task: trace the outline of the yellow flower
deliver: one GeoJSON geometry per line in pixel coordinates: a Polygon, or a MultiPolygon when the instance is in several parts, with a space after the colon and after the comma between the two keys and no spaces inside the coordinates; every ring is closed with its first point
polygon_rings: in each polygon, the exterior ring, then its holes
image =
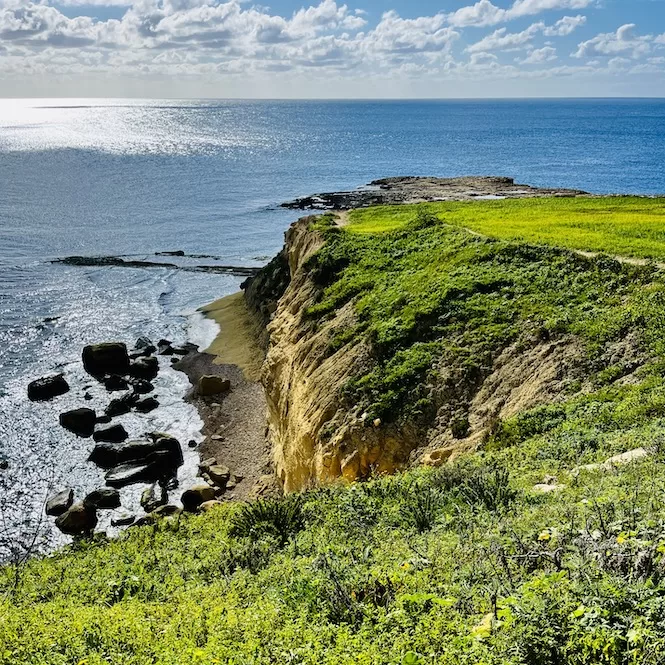
{"type": "Polygon", "coordinates": [[[624,534],[620,534],[616,539],[618,544],[622,544],[626,542],[627,542],[628,538],[624,534]]]}
{"type": "Polygon", "coordinates": [[[549,541],[551,538],[551,532],[547,529],[542,531],[539,535],[538,540],[541,541],[549,541]]]}

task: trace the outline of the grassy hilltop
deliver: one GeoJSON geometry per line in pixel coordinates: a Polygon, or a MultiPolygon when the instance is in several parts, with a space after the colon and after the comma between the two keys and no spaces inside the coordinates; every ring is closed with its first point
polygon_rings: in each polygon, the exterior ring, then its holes
{"type": "Polygon", "coordinates": [[[229,505],[205,514],[127,530],[115,541],[84,542],[46,558],[31,561],[17,582],[11,568],[0,569],[0,665],[65,665],[314,664],[657,665],[665,649],[665,275],[657,263],[633,264],[612,257],[665,258],[665,200],[588,198],[443,203],[354,210],[342,229],[329,214],[315,222],[327,241],[307,267],[319,288],[318,303],[306,313],[314,325],[351,302],[357,323],[330,339],[331,352],[345,344],[368,343],[373,360],[345,385],[345,399],[386,420],[415,422],[424,432],[434,419],[437,399],[428,388],[445,369],[467,386],[481,376],[497,353],[525,337],[574,340],[581,351],[578,371],[562,379],[559,399],[495,423],[478,453],[437,469],[418,468],[397,476],[309,491],[300,497],[245,508],[229,505]],[[610,457],[642,448],[631,463],[605,464],[610,457]]]}

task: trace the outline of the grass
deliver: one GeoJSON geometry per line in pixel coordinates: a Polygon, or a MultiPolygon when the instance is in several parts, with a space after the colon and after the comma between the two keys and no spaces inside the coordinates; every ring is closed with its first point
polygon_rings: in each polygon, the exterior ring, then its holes
{"type": "Polygon", "coordinates": [[[350,213],[350,224],[347,228],[350,233],[365,234],[380,233],[402,229],[414,218],[418,209],[424,209],[445,223],[470,229],[487,236],[504,239],[630,257],[659,260],[665,259],[665,198],[618,197],[602,198],[582,197],[502,200],[463,202],[446,202],[399,206],[384,206],[357,210],[350,213]]]}
{"type": "Polygon", "coordinates": [[[426,419],[441,367],[453,368],[459,387],[471,391],[498,350],[529,335],[541,340],[574,335],[586,349],[583,390],[574,384],[561,402],[525,411],[497,424],[480,453],[437,470],[423,468],[354,485],[322,488],[284,502],[264,501],[249,507],[227,504],[201,516],[184,516],[125,531],[117,540],[83,541],[47,557],[31,559],[16,583],[10,567],[0,568],[0,665],[271,665],[659,665],[665,646],[665,284],[658,268],[622,265],[606,257],[585,258],[564,249],[536,246],[520,241],[478,237],[411,210],[396,227],[386,229],[389,210],[363,210],[343,232],[324,220],[318,227],[328,241],[308,266],[319,287],[319,302],[307,313],[313,326],[347,302],[354,306],[358,325],[331,338],[331,354],[341,345],[364,341],[372,348],[372,361],[347,386],[348,399],[396,419],[426,419]],[[649,448],[650,457],[616,470],[578,473],[576,468],[640,446],[649,448]],[[546,495],[533,490],[548,475],[563,487],[546,495]],[[629,356],[611,351],[630,337],[629,356]]]}

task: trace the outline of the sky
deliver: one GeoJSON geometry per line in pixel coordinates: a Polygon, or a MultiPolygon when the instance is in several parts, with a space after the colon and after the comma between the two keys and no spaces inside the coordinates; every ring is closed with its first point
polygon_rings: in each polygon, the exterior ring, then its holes
{"type": "Polygon", "coordinates": [[[477,98],[528,97],[665,97],[665,0],[349,0],[345,5],[335,0],[311,0],[309,5],[297,0],[276,0],[266,5],[239,0],[0,0],[0,97],[279,98],[477,98]]]}

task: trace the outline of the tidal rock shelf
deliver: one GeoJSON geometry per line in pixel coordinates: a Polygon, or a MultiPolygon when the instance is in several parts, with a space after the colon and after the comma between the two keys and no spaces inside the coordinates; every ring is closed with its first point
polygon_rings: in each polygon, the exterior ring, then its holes
{"type": "Polygon", "coordinates": [[[155,260],[149,260],[126,258],[119,256],[70,256],[52,260],[51,263],[62,264],[71,266],[90,267],[112,267],[135,268],[164,268],[194,272],[202,272],[223,274],[241,277],[250,277],[256,274],[260,268],[238,266],[220,265],[201,265],[179,264],[155,260]]]}

